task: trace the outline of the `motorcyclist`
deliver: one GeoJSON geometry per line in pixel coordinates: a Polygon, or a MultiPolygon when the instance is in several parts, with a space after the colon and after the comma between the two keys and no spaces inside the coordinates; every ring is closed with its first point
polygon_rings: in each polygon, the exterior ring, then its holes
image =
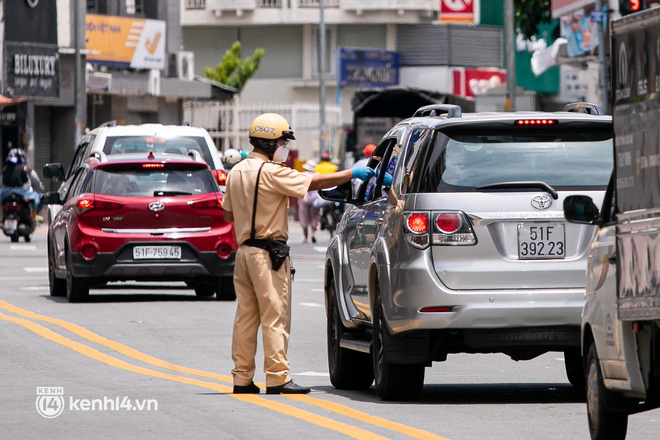
{"type": "Polygon", "coordinates": [[[4,200],[8,196],[13,193],[19,194],[30,201],[31,209],[31,220],[35,221],[38,210],[41,208],[39,195],[33,188],[33,181],[40,186],[42,186],[37,174],[27,166],[25,155],[22,149],[18,148],[11,148],[5,160],[5,163],[2,169],[2,188],[0,188],[0,201],[4,200]]]}

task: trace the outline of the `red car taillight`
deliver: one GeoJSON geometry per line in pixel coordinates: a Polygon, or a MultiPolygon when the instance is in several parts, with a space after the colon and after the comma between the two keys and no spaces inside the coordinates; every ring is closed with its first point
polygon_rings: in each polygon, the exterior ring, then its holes
{"type": "Polygon", "coordinates": [[[110,210],[118,209],[124,206],[124,203],[120,202],[98,199],[91,196],[84,196],[79,199],[76,203],[76,207],[80,214],[84,213],[93,209],[97,209],[110,210]]]}
{"type": "Polygon", "coordinates": [[[215,198],[213,199],[209,199],[198,201],[192,202],[188,202],[191,207],[197,209],[211,209],[222,208],[222,200],[219,198],[215,198]]]}

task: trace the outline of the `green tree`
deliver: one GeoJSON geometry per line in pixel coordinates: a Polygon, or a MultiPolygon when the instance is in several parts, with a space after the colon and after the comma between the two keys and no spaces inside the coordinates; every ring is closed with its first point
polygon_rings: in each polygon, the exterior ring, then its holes
{"type": "Polygon", "coordinates": [[[225,53],[221,61],[214,69],[208,66],[204,67],[203,72],[206,78],[234,88],[239,92],[243,89],[246,83],[254,74],[258,68],[261,60],[265,54],[265,50],[261,48],[257,48],[249,57],[241,60],[241,42],[235,41],[230,48],[225,53]]]}
{"type": "MultiPolygon", "coordinates": [[[[529,40],[539,32],[538,25],[544,23],[549,24],[552,19],[551,0],[514,0],[514,24],[516,29],[523,35],[525,39],[529,40]]],[[[556,27],[552,34],[554,38],[558,37],[559,27],[556,27]]]]}

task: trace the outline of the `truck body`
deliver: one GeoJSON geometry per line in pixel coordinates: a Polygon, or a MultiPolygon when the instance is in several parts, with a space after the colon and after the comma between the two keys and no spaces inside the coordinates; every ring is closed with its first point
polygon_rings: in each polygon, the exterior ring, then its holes
{"type": "Polygon", "coordinates": [[[598,224],[598,230],[589,250],[586,297],[582,318],[582,350],[585,362],[589,427],[592,439],[610,439],[625,438],[629,414],[660,407],[660,106],[660,8],[652,8],[611,22],[611,81],[614,140],[614,168],[612,178],[600,211],[587,196],[574,196],[564,203],[565,215],[570,222],[598,224]]]}

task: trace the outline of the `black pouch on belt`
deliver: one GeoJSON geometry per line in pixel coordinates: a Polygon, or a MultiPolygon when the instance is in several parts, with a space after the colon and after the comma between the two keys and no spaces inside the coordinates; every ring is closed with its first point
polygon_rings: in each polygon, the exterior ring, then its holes
{"type": "Polygon", "coordinates": [[[278,271],[286,259],[289,254],[290,247],[284,242],[269,238],[267,242],[266,250],[268,251],[270,257],[273,270],[278,271]]]}

